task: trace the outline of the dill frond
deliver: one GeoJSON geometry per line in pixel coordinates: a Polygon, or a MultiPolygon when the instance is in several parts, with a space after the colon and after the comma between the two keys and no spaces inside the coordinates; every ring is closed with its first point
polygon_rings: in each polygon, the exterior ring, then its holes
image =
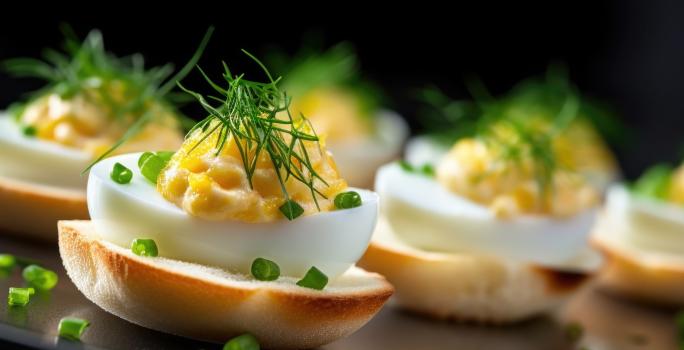
{"type": "Polygon", "coordinates": [[[217,156],[232,137],[239,152],[250,186],[253,186],[252,181],[260,154],[266,153],[273,165],[286,203],[291,199],[284,183],[291,177],[308,186],[316,206],[320,209],[316,196],[327,197],[315,187],[317,182],[328,185],[326,181],[317,173],[311,161],[305,142],[314,142],[319,152],[323,152],[318,142],[319,138],[304,115],[292,116],[289,111],[290,97],[278,87],[281,78],[274,79],[267,68],[254,56],[244,50],[242,51],[260,66],[268,78],[268,82],[259,82],[246,79],[243,75],[234,75],[224,62],[223,83],[216,83],[198,68],[201,73],[216,95],[207,96],[190,90],[179,84],[180,88],[195,98],[209,115],[198,123],[189,133],[201,132],[202,136],[190,152],[215,132],[219,135],[215,148],[217,156]]]}

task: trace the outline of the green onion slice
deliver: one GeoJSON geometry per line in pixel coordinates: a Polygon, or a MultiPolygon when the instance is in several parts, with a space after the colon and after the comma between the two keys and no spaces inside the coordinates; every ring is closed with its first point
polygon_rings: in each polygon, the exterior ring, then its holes
{"type": "Polygon", "coordinates": [[[131,245],[131,249],[133,253],[139,256],[154,257],[158,257],[158,248],[155,241],[152,239],[147,239],[137,238],[132,241],[131,245]]]}
{"type": "Polygon", "coordinates": [[[26,136],[32,137],[36,135],[37,133],[37,128],[34,126],[28,125],[22,127],[22,133],[26,136]]]}
{"type": "Polygon", "coordinates": [[[119,184],[126,184],[130,183],[131,179],[132,179],[133,175],[132,171],[120,163],[116,162],[110,174],[111,179],[115,182],[119,184]]]}
{"type": "Polygon", "coordinates": [[[58,276],[55,272],[34,264],[25,267],[22,273],[24,280],[31,286],[37,289],[46,291],[53,289],[56,285],[58,281],[58,276]]]}
{"type": "Polygon", "coordinates": [[[304,210],[298,203],[291,199],[288,199],[284,204],[279,207],[279,209],[288,220],[293,220],[303,214],[304,210]]]}
{"type": "Polygon", "coordinates": [[[361,206],[362,202],[361,196],[357,192],[353,191],[344,192],[340,193],[336,196],[334,200],[334,204],[337,209],[348,209],[361,206]]]}
{"type": "Polygon", "coordinates": [[[8,297],[8,305],[13,306],[24,306],[28,304],[30,300],[30,296],[34,294],[35,292],[34,288],[22,288],[10,287],[8,297]]]}
{"type": "Polygon", "coordinates": [[[260,350],[260,346],[256,338],[251,334],[247,333],[233,338],[224,345],[223,350],[260,350]]]}
{"type": "Polygon", "coordinates": [[[251,272],[254,277],[258,280],[265,281],[272,281],[277,280],[280,275],[280,269],[278,265],[273,261],[262,258],[256,258],[253,262],[251,266],[251,272]]]}
{"type": "Polygon", "coordinates": [[[306,274],[301,280],[296,283],[299,286],[318,290],[322,290],[327,285],[328,281],[328,277],[322,272],[314,266],[308,270],[306,274]]]}
{"type": "Polygon", "coordinates": [[[80,340],[81,337],[85,330],[90,324],[87,320],[71,317],[66,317],[61,319],[58,327],[58,331],[59,337],[65,338],[71,340],[80,340]]]}
{"type": "Polygon", "coordinates": [[[660,164],[654,166],[649,169],[634,183],[633,190],[635,193],[646,196],[659,199],[664,199],[667,195],[673,172],[673,170],[671,166],[664,164],[660,164]]]}
{"type": "Polygon", "coordinates": [[[140,157],[138,161],[138,165],[141,172],[146,179],[155,184],[160,173],[166,166],[170,158],[168,152],[160,152],[156,154],[151,152],[144,152],[140,157]]]}
{"type": "Polygon", "coordinates": [[[13,268],[16,264],[17,263],[16,259],[13,255],[9,254],[0,254],[0,269],[9,269],[13,268]]]}

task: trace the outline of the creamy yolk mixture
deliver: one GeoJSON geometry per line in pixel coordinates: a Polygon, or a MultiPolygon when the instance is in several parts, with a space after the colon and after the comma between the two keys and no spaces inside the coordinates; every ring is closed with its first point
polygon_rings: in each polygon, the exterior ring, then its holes
{"type": "Polygon", "coordinates": [[[358,100],[353,94],[343,90],[331,87],[314,89],[294,99],[290,107],[291,114],[296,118],[302,113],[312,124],[314,129],[320,135],[324,135],[329,141],[337,141],[354,142],[367,136],[372,132],[369,121],[362,115],[362,109],[358,100]]]}
{"type": "MultiPolygon", "coordinates": [[[[28,104],[19,118],[19,123],[28,126],[34,126],[37,138],[80,149],[90,153],[94,156],[98,156],[111,147],[116,141],[120,139],[134,121],[132,114],[124,115],[116,119],[101,95],[93,90],[86,89],[68,98],[63,98],[56,94],[48,94],[37,99],[28,104]]],[[[183,136],[178,124],[171,112],[161,105],[150,105],[146,108],[154,114],[152,121],[143,128],[140,133],[117,149],[117,153],[124,153],[144,149],[156,149],[160,150],[177,149],[182,142],[183,136]]],[[[123,98],[124,94],[116,92],[122,90],[112,88],[108,98],[123,98]]]]}
{"type": "MultiPolygon", "coordinates": [[[[251,188],[236,141],[241,143],[246,148],[244,141],[238,141],[230,134],[220,154],[215,154],[219,130],[214,131],[205,138],[206,134],[199,129],[190,135],[159,176],[157,183],[157,189],[164,197],[194,216],[212,220],[233,220],[253,223],[280,220],[284,215],[278,210],[285,200],[277,174],[269,155],[266,151],[260,152],[253,175],[251,188]]],[[[312,165],[317,174],[327,182],[328,186],[317,179],[313,185],[326,197],[316,195],[321,212],[334,209],[333,200],[336,194],[344,190],[348,186],[340,176],[333,159],[323,143],[304,141],[312,165]]],[[[285,182],[285,186],[292,200],[296,201],[304,210],[304,215],[318,212],[310,188],[305,184],[290,176],[285,182]]],[[[253,147],[249,152],[252,158],[255,152],[253,147]]],[[[212,130],[213,124],[206,130],[212,130]]],[[[293,159],[294,165],[299,163],[293,159]]]]}
{"type": "Polygon", "coordinates": [[[682,164],[674,173],[670,181],[670,184],[668,188],[667,199],[670,202],[677,204],[684,205],[684,164],[682,164]]]}
{"type": "Polygon", "coordinates": [[[597,204],[599,197],[595,189],[588,185],[582,176],[574,172],[563,169],[555,170],[546,191],[542,193],[535,176],[535,167],[532,159],[523,159],[514,163],[502,159],[501,151],[479,139],[463,139],[456,143],[437,168],[437,178],[440,183],[451,191],[487,206],[499,217],[505,218],[523,214],[536,214],[568,217],[597,204]]]}

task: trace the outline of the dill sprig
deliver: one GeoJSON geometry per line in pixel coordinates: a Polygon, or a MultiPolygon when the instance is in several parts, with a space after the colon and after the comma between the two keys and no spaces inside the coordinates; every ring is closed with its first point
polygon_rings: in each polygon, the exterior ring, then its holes
{"type": "MultiPolygon", "coordinates": [[[[124,141],[134,136],[149,122],[156,116],[151,111],[150,106],[158,105],[168,110],[185,126],[189,121],[175,108],[175,104],[183,101],[170,91],[175,87],[176,81],[181,80],[195,66],[206,46],[213,32],[213,27],[209,28],[199,46],[187,64],[172,77],[174,70],[172,64],[149,68],[145,68],[144,58],[140,53],[122,57],[117,57],[105,50],[102,34],[97,30],[91,30],[82,43],[70,27],[63,25],[62,30],[65,37],[64,52],[51,49],[44,49],[43,60],[32,58],[18,58],[6,60],[2,64],[2,68],[10,74],[17,77],[31,77],[45,80],[47,84],[42,88],[30,94],[26,103],[45,95],[55,93],[65,100],[86,91],[82,96],[86,98],[96,98],[96,102],[104,104],[114,119],[119,120],[126,118],[126,122],[132,122],[124,141]],[[123,87],[121,99],[112,97],[112,86],[115,82],[123,87]]],[[[117,144],[98,158],[99,162],[121,144],[117,144]]]]}
{"type": "Polygon", "coordinates": [[[318,180],[327,187],[327,183],[314,169],[305,142],[314,142],[319,152],[323,152],[318,143],[319,139],[309,121],[302,115],[294,117],[290,114],[289,107],[291,99],[277,87],[282,78],[274,79],[262,62],[246,51],[241,50],[259,65],[269,80],[264,83],[245,79],[244,74],[234,75],[223,61],[224,72],[222,76],[225,81],[223,85],[214,82],[198,67],[201,74],[218,95],[205,96],[199,93],[187,89],[179,83],[180,88],[195,97],[208,115],[188,133],[203,132],[202,137],[188,152],[192,151],[214,133],[218,133],[215,151],[218,156],[231,137],[240,154],[247,178],[251,187],[259,156],[264,152],[268,155],[275,169],[281,189],[287,204],[297,205],[291,201],[285,183],[291,177],[307,186],[318,209],[321,210],[316,196],[327,197],[315,187],[318,180]]]}
{"type": "Polygon", "coordinates": [[[521,166],[527,161],[531,161],[535,180],[542,196],[552,190],[553,173],[567,166],[559,162],[553,148],[553,139],[566,130],[573,121],[579,118],[588,118],[584,111],[588,109],[575,88],[570,84],[564,71],[551,66],[545,81],[530,80],[519,85],[504,97],[496,98],[490,94],[480,80],[472,78],[467,81],[467,87],[473,97],[473,101],[451,99],[435,87],[420,91],[419,97],[424,103],[423,116],[431,135],[439,141],[450,144],[462,138],[474,136],[501,153],[502,161],[521,166]]]}

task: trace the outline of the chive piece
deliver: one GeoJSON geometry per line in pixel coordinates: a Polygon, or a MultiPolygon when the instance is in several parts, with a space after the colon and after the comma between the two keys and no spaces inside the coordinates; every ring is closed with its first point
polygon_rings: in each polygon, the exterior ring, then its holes
{"type": "Polygon", "coordinates": [[[436,173],[433,165],[429,164],[424,164],[421,168],[420,170],[423,175],[430,177],[435,177],[436,173]]]}
{"type": "Polygon", "coordinates": [[[126,184],[130,183],[131,179],[132,179],[133,175],[132,171],[120,163],[118,161],[113,167],[112,171],[110,174],[111,179],[115,182],[119,184],[126,184]]]}
{"type": "Polygon", "coordinates": [[[144,163],[149,157],[154,156],[154,153],[150,152],[145,152],[139,157],[138,162],[138,167],[140,168],[142,167],[144,163]]]}
{"type": "Polygon", "coordinates": [[[13,306],[24,306],[28,304],[30,300],[30,296],[34,294],[35,290],[32,288],[22,288],[10,287],[8,297],[8,305],[13,306]]]}
{"type": "Polygon", "coordinates": [[[33,264],[24,268],[22,275],[25,281],[31,286],[37,289],[46,291],[53,289],[56,285],[58,281],[58,275],[54,272],[37,265],[33,264]]]}
{"type": "Polygon", "coordinates": [[[306,274],[301,280],[296,283],[299,286],[318,290],[322,290],[327,285],[328,281],[328,277],[322,272],[314,266],[308,270],[306,274]]]}
{"type": "Polygon", "coordinates": [[[251,272],[254,277],[258,280],[263,281],[273,281],[277,279],[280,275],[280,269],[278,265],[273,261],[262,258],[256,258],[253,262],[251,266],[251,272]]]}
{"type": "Polygon", "coordinates": [[[304,210],[298,203],[291,199],[288,199],[284,204],[279,207],[279,209],[288,220],[293,220],[303,214],[304,210]]]}
{"type": "Polygon", "coordinates": [[[572,322],[572,323],[567,324],[565,328],[565,334],[567,339],[572,342],[576,342],[580,340],[582,338],[584,331],[582,325],[576,322],[572,322]]]}
{"type": "Polygon", "coordinates": [[[13,255],[9,254],[0,254],[0,269],[12,269],[16,264],[16,259],[13,255]]]}
{"type": "Polygon", "coordinates": [[[168,163],[175,153],[176,152],[170,151],[160,151],[156,152],[156,155],[166,162],[168,163]]]}
{"type": "Polygon", "coordinates": [[[669,186],[673,171],[669,165],[663,164],[653,166],[649,169],[634,183],[633,190],[635,193],[654,198],[663,199],[667,196],[669,186]]]}
{"type": "Polygon", "coordinates": [[[139,256],[154,257],[158,257],[158,249],[156,243],[153,239],[145,239],[137,238],[132,241],[131,245],[131,249],[133,253],[139,256]]]}
{"type": "Polygon", "coordinates": [[[35,126],[28,125],[22,127],[22,132],[25,136],[32,137],[36,135],[37,134],[37,130],[35,126]]]}
{"type": "Polygon", "coordinates": [[[90,324],[87,320],[71,317],[66,317],[61,319],[58,328],[58,332],[59,336],[66,339],[78,341],[81,337],[85,330],[90,324]]]}
{"type": "Polygon", "coordinates": [[[353,191],[344,192],[340,193],[336,196],[334,200],[334,204],[337,209],[348,209],[358,207],[362,205],[362,201],[361,197],[357,192],[353,191]]]}
{"type": "Polygon", "coordinates": [[[406,161],[404,160],[399,160],[398,162],[401,168],[405,171],[409,172],[413,172],[414,169],[412,165],[406,161]]]}
{"type": "Polygon", "coordinates": [[[161,157],[157,155],[150,152],[145,152],[140,156],[138,163],[140,170],[144,177],[154,184],[156,184],[158,176],[161,172],[167,165],[168,161],[161,157]]]}
{"type": "Polygon", "coordinates": [[[256,338],[251,334],[247,333],[242,335],[235,337],[230,340],[223,345],[223,350],[260,350],[260,346],[256,338]]]}

